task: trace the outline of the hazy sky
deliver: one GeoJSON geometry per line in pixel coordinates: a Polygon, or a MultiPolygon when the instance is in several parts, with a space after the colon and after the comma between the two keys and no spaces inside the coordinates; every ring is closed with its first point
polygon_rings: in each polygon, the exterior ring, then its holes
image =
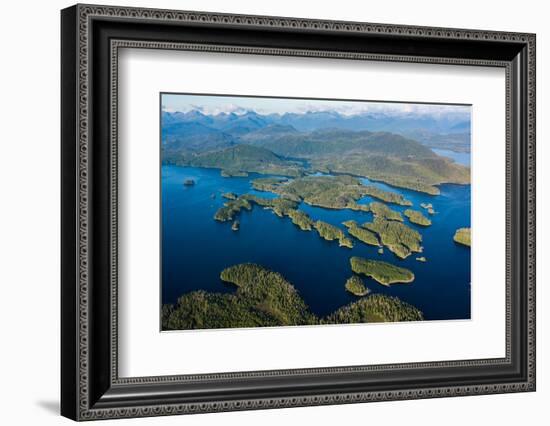
{"type": "Polygon", "coordinates": [[[352,101],[333,101],[309,99],[297,99],[225,96],[170,94],[161,94],[162,109],[171,112],[177,111],[186,112],[192,110],[199,110],[207,114],[217,114],[221,112],[233,112],[237,113],[250,110],[263,114],[278,113],[282,114],[288,112],[304,113],[310,111],[336,111],[345,115],[352,115],[367,112],[382,112],[394,115],[402,115],[413,114],[435,116],[461,116],[465,119],[469,117],[471,107],[463,105],[450,105],[380,102],[352,101]]]}

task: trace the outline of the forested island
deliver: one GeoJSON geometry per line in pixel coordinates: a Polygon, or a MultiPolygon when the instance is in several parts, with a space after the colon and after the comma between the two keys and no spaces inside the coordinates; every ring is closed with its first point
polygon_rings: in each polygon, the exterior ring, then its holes
{"type": "Polygon", "coordinates": [[[356,296],[361,297],[366,295],[370,293],[370,289],[365,286],[361,278],[356,275],[352,275],[346,282],[345,285],[345,289],[356,296]]]}
{"type": "Polygon", "coordinates": [[[364,323],[391,322],[416,321],[423,321],[424,317],[423,313],[415,307],[403,301],[396,297],[379,294],[372,294],[357,301],[340,308],[320,321],[323,324],[341,324],[364,323]]]}
{"type": "Polygon", "coordinates": [[[359,226],[357,222],[353,220],[343,222],[343,225],[347,227],[349,234],[361,241],[367,244],[375,246],[380,246],[378,238],[376,234],[363,227],[359,226]]]}
{"type": "Polygon", "coordinates": [[[431,224],[431,220],[426,217],[419,211],[411,209],[408,209],[404,211],[404,215],[408,218],[410,222],[416,224],[424,226],[430,226],[431,224]]]}
{"type": "Polygon", "coordinates": [[[470,228],[461,228],[456,231],[456,232],[453,238],[455,242],[466,246],[469,247],[471,246],[471,241],[470,228]]]}
{"type": "Polygon", "coordinates": [[[385,204],[378,202],[371,202],[369,205],[370,211],[372,211],[374,217],[386,220],[400,221],[401,223],[403,220],[402,214],[397,211],[393,210],[385,204]]]}
{"type": "Polygon", "coordinates": [[[395,266],[386,262],[361,258],[359,257],[352,257],[350,260],[352,271],[357,274],[361,274],[369,277],[386,286],[398,283],[409,283],[413,281],[415,277],[413,273],[408,269],[395,266]]]}
{"type": "Polygon", "coordinates": [[[353,243],[351,239],[345,236],[344,232],[339,228],[335,226],[325,222],[319,220],[315,222],[314,226],[317,231],[321,237],[328,241],[338,240],[340,246],[351,248],[353,248],[353,243]]]}
{"type": "Polygon", "coordinates": [[[214,216],[214,219],[221,222],[229,221],[233,221],[237,215],[241,212],[241,209],[251,210],[252,206],[250,202],[244,198],[240,197],[233,199],[229,199],[229,201],[225,202],[223,206],[219,209],[217,211],[214,216]]]}
{"type": "Polygon", "coordinates": [[[310,231],[314,226],[315,222],[304,212],[300,210],[295,209],[291,209],[288,211],[288,215],[291,219],[294,224],[304,231],[310,231]]]}
{"type": "Polygon", "coordinates": [[[287,199],[281,198],[268,199],[249,194],[238,196],[232,193],[227,193],[222,196],[229,200],[225,202],[223,206],[218,209],[214,215],[214,219],[221,222],[232,221],[243,209],[248,211],[252,210],[253,205],[257,205],[272,210],[277,216],[282,217],[288,215],[290,210],[294,210],[297,206],[296,202],[287,199]]]}
{"type": "Polygon", "coordinates": [[[280,274],[255,264],[240,264],[224,269],[220,275],[221,280],[234,285],[237,290],[231,293],[214,293],[201,290],[189,292],[181,296],[175,304],[165,304],[162,308],[162,330],[234,328],[273,326],[287,326],[377,322],[418,321],[424,320],[422,312],[413,306],[393,297],[377,294],[370,294],[353,303],[340,308],[333,313],[321,318],[312,313],[295,288],[280,274]]]}
{"type": "Polygon", "coordinates": [[[398,257],[403,259],[415,252],[422,253],[422,245],[421,247],[422,238],[421,234],[417,231],[400,222],[387,220],[380,218],[375,218],[373,222],[366,223],[361,226],[377,234],[380,240],[381,244],[385,246],[398,257]]]}

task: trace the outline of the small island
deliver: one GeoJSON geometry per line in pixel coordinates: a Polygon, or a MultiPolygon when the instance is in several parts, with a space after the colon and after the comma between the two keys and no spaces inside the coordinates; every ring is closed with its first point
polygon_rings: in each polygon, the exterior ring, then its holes
{"type": "Polygon", "coordinates": [[[235,220],[232,224],[231,230],[232,229],[234,231],[238,231],[240,228],[240,222],[237,220],[235,220]]]}
{"type": "Polygon", "coordinates": [[[432,224],[431,220],[430,220],[423,215],[422,212],[416,210],[410,209],[408,209],[404,211],[404,215],[408,218],[410,222],[418,225],[425,226],[429,226],[432,224]]]}
{"type": "Polygon", "coordinates": [[[417,257],[416,260],[420,262],[425,262],[427,261],[426,257],[422,256],[421,257],[417,257]]]}
{"type": "Polygon", "coordinates": [[[471,247],[471,241],[470,228],[461,228],[456,231],[456,232],[453,238],[455,242],[463,245],[469,247],[471,247]]]}
{"type": "Polygon", "coordinates": [[[348,279],[345,284],[345,289],[356,296],[361,297],[366,295],[370,293],[370,289],[365,286],[361,278],[356,275],[354,275],[348,279]]]}
{"type": "Polygon", "coordinates": [[[413,281],[415,277],[412,271],[405,268],[398,267],[389,263],[381,261],[371,260],[359,257],[352,257],[350,260],[352,271],[357,274],[362,274],[370,277],[381,284],[387,286],[398,283],[409,283],[413,281]]]}
{"type": "Polygon", "coordinates": [[[183,186],[194,186],[195,184],[195,180],[191,179],[186,179],[183,184],[185,185],[183,186]]]}
{"type": "Polygon", "coordinates": [[[425,209],[427,210],[430,215],[434,215],[435,213],[435,211],[432,204],[430,203],[421,203],[420,206],[425,209]]]}
{"type": "Polygon", "coordinates": [[[375,218],[373,222],[362,224],[363,227],[377,234],[383,246],[385,246],[398,257],[402,259],[406,258],[414,252],[421,253],[422,249],[421,243],[422,237],[420,233],[403,223],[379,218],[375,218]]]}

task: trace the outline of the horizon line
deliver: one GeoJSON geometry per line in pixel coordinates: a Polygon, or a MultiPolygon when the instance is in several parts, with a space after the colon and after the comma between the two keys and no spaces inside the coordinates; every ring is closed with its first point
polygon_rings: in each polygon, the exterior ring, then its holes
{"type": "Polygon", "coordinates": [[[233,113],[237,115],[242,115],[248,112],[253,112],[259,115],[283,115],[292,113],[302,115],[309,113],[330,112],[346,117],[369,114],[401,115],[406,116],[467,116],[471,119],[471,110],[472,104],[435,102],[411,101],[347,99],[343,98],[326,98],[254,95],[221,94],[215,93],[164,92],[159,92],[159,102],[161,111],[170,113],[198,111],[203,114],[213,116],[233,113]],[[182,103],[181,98],[191,98],[182,103]],[[254,105],[253,102],[262,103],[265,105],[254,105]],[[430,111],[432,105],[435,111],[430,111]],[[313,103],[318,105],[307,105],[313,103]]]}

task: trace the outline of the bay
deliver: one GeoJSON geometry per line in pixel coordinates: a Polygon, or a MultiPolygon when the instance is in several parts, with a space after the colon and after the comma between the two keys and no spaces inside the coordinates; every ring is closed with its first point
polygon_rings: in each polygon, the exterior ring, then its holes
{"type": "Polygon", "coordinates": [[[469,167],[471,164],[471,153],[457,152],[449,150],[443,149],[438,149],[432,148],[432,151],[438,155],[452,159],[455,162],[459,164],[464,165],[469,167]]]}

